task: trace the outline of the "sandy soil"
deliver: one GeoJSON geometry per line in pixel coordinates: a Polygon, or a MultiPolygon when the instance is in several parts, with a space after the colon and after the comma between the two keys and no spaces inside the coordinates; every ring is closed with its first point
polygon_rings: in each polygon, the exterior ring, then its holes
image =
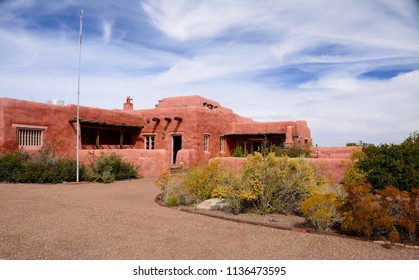
{"type": "Polygon", "coordinates": [[[273,228],[230,221],[159,206],[154,200],[159,190],[154,184],[154,178],[146,178],[141,180],[124,181],[108,184],[69,184],[47,185],[0,184],[0,259],[184,259],[200,259],[204,260],[221,259],[357,259],[419,259],[419,249],[396,247],[389,249],[373,242],[273,228]]]}

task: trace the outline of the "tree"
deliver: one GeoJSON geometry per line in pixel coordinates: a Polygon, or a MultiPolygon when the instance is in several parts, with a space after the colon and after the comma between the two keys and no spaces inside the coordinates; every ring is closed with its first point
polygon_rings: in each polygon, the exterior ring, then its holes
{"type": "Polygon", "coordinates": [[[404,142],[399,145],[393,144],[383,144],[378,146],[370,145],[363,147],[363,152],[365,153],[365,157],[358,162],[358,167],[366,176],[367,181],[372,184],[373,189],[383,189],[387,186],[391,185],[400,190],[408,190],[419,187],[419,136],[418,132],[413,132],[404,142]]]}

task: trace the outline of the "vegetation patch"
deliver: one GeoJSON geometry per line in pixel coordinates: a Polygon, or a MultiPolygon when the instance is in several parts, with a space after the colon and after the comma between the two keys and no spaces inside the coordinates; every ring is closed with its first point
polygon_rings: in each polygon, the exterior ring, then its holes
{"type": "MultiPolygon", "coordinates": [[[[56,150],[58,144],[54,142],[45,144],[36,154],[31,155],[22,150],[18,150],[4,153],[0,157],[0,181],[15,183],[61,183],[65,181],[76,181],[76,161],[73,160],[67,157],[61,157],[57,155],[56,150]]],[[[83,174],[84,170],[82,167],[81,173],[83,174]]]]}
{"type": "MultiPolygon", "coordinates": [[[[351,157],[346,163],[348,167],[344,177],[343,193],[333,201],[338,213],[332,211],[337,219],[341,219],[337,224],[342,231],[349,233],[376,239],[385,238],[393,244],[400,241],[414,243],[419,243],[419,188],[419,132],[415,132],[399,145],[393,144],[384,144],[377,146],[359,141],[362,151],[354,152],[351,157]]],[[[356,145],[354,142],[347,145],[356,145]]]]}
{"type": "Polygon", "coordinates": [[[353,182],[363,178],[370,183],[372,189],[383,189],[388,186],[392,186],[400,190],[404,190],[408,191],[419,186],[419,136],[418,132],[413,132],[406,140],[400,144],[382,144],[377,146],[361,142],[362,146],[362,152],[354,155],[355,159],[352,163],[352,171],[358,174],[355,176],[348,176],[346,182],[353,182]]]}
{"type": "Polygon", "coordinates": [[[97,182],[110,183],[116,180],[133,179],[138,178],[138,172],[140,167],[133,164],[129,162],[125,162],[119,154],[115,153],[102,153],[99,158],[93,153],[91,153],[89,159],[90,157],[90,166],[85,170],[84,174],[83,179],[88,181],[97,182]]]}
{"type": "MultiPolygon", "coordinates": [[[[0,157],[0,181],[4,182],[19,183],[58,183],[76,181],[76,173],[77,165],[76,161],[67,157],[59,156],[57,152],[60,143],[52,142],[46,144],[37,152],[31,155],[23,150],[19,150],[3,153],[0,157]]],[[[80,180],[109,183],[115,180],[131,179],[138,178],[138,172],[139,168],[133,164],[123,161],[121,157],[114,153],[109,154],[102,154],[98,159],[91,154],[91,162],[90,166],[80,165],[79,176],[80,180]]]]}
{"type": "MultiPolygon", "coordinates": [[[[324,191],[325,180],[319,176],[315,167],[300,158],[291,158],[272,151],[265,153],[255,153],[247,156],[248,160],[238,175],[226,166],[217,161],[212,161],[208,166],[194,169],[177,174],[164,174],[156,181],[163,191],[163,201],[168,205],[190,205],[212,197],[223,198],[228,202],[227,211],[236,214],[247,212],[258,213],[264,215],[278,213],[303,216],[311,227],[319,231],[333,231],[375,239],[387,239],[393,244],[399,242],[418,244],[419,240],[418,228],[419,224],[419,138],[416,131],[400,145],[386,144],[378,146],[362,143],[363,149],[352,154],[351,158],[346,161],[347,169],[342,187],[337,191],[336,186],[332,184],[336,191],[324,191]]],[[[235,156],[243,156],[242,151],[237,150],[235,156]]]]}
{"type": "Polygon", "coordinates": [[[188,204],[194,204],[210,198],[225,198],[228,204],[227,210],[237,214],[244,211],[255,211],[262,214],[275,213],[298,213],[300,209],[300,202],[316,193],[324,182],[318,175],[314,167],[302,159],[291,159],[287,157],[277,157],[273,152],[263,156],[260,152],[248,156],[248,160],[238,176],[231,168],[217,160],[213,160],[206,167],[199,167],[177,174],[166,173],[160,176],[156,182],[163,192],[163,201],[167,204],[171,204],[166,200],[171,199],[174,193],[178,194],[182,201],[188,204]]]}
{"type": "Polygon", "coordinates": [[[319,193],[305,200],[301,204],[301,208],[303,215],[312,226],[316,229],[320,231],[328,231],[335,227],[341,220],[340,214],[337,209],[336,196],[332,193],[319,193]]]}
{"type": "Polygon", "coordinates": [[[405,191],[401,191],[391,186],[386,187],[384,190],[377,190],[371,192],[371,185],[363,180],[354,183],[346,184],[345,189],[346,194],[345,198],[339,201],[338,211],[342,217],[341,225],[341,229],[346,232],[369,237],[377,238],[384,237],[392,243],[401,241],[418,242],[419,212],[419,191],[416,187],[409,192],[405,191]]]}

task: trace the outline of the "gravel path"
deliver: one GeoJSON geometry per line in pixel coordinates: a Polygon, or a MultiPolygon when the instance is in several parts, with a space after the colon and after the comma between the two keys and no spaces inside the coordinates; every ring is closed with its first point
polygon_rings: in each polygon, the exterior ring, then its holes
{"type": "Polygon", "coordinates": [[[219,259],[384,259],[419,259],[419,249],[396,247],[389,249],[375,243],[331,236],[289,231],[233,222],[180,211],[159,206],[153,201],[159,191],[152,177],[138,180],[117,182],[112,184],[70,184],[48,185],[0,184],[0,259],[200,259],[204,260],[219,259]]]}

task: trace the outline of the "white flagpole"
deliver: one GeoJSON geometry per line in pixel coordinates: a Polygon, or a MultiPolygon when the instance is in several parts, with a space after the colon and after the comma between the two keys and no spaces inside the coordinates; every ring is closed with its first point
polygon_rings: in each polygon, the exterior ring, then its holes
{"type": "Polygon", "coordinates": [[[78,73],[78,82],[77,103],[77,109],[76,140],[76,166],[77,164],[76,171],[76,181],[79,182],[79,158],[80,138],[80,110],[79,106],[80,94],[80,80],[81,60],[82,40],[82,26],[83,14],[83,10],[80,10],[80,33],[79,52],[78,73]]]}

